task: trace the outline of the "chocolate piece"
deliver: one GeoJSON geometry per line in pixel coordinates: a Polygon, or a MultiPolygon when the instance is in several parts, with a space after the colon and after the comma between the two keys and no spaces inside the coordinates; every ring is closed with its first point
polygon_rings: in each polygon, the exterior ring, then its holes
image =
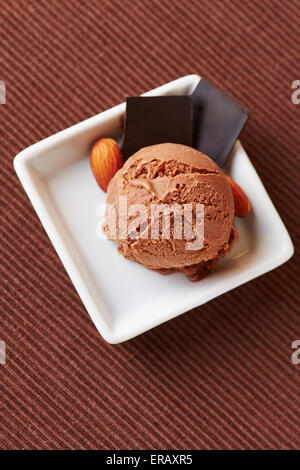
{"type": "Polygon", "coordinates": [[[137,151],[143,147],[156,144],[171,142],[192,146],[193,137],[192,105],[190,96],[186,95],[182,96],[135,97],[129,97],[126,101],[126,107],[125,130],[122,151],[125,160],[137,151]]]}
{"type": "Polygon", "coordinates": [[[249,110],[204,79],[201,79],[198,85],[192,95],[192,99],[194,118],[193,146],[211,158],[222,168],[249,116],[249,110]]]}

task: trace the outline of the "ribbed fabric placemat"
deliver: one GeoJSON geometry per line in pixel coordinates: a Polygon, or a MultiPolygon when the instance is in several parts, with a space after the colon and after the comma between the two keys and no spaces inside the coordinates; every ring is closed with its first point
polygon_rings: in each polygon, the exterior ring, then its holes
{"type": "Polygon", "coordinates": [[[197,449],[300,448],[300,367],[291,363],[291,343],[300,337],[299,302],[299,195],[300,107],[291,103],[291,83],[299,77],[299,2],[278,0],[266,1],[128,0],[28,1],[0,0],[1,30],[0,77],[7,86],[7,104],[0,105],[1,201],[1,303],[0,338],[7,346],[7,365],[0,365],[0,449],[170,449],[197,449]],[[103,341],[92,323],[42,227],[13,170],[13,157],[23,148],[120,102],[128,95],[135,95],[188,73],[199,73],[243,102],[253,112],[241,139],[294,241],[296,254],[287,264],[201,307],[124,344],[112,346],[103,341]]]}

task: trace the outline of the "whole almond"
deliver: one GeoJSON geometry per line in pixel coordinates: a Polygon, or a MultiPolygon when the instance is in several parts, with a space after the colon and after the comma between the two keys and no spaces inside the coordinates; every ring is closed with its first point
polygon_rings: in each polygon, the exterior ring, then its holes
{"type": "Polygon", "coordinates": [[[231,188],[234,200],[235,215],[239,217],[244,217],[248,215],[251,209],[251,205],[249,200],[247,196],[243,190],[229,175],[225,175],[229,184],[231,188]]]}
{"type": "Polygon", "coordinates": [[[94,143],[91,149],[90,154],[90,164],[95,178],[98,184],[102,190],[106,192],[109,183],[115,174],[123,165],[123,158],[121,150],[119,146],[116,141],[110,138],[101,138],[94,143]]]}

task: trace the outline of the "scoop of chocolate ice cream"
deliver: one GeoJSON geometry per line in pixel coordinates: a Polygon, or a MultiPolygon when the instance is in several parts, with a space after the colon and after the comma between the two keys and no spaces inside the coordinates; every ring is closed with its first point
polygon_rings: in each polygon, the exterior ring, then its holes
{"type": "MultiPolygon", "coordinates": [[[[209,157],[190,147],[178,144],[165,143],[143,148],[130,157],[112,179],[108,187],[106,219],[104,227],[107,237],[119,244],[119,250],[125,257],[140,263],[149,269],[153,269],[165,274],[176,271],[182,271],[192,280],[201,279],[214,269],[220,256],[226,255],[237,237],[234,221],[234,203],[231,189],[221,169],[209,157]],[[196,205],[204,205],[204,222],[203,245],[196,249],[187,249],[187,242],[192,240],[184,236],[180,238],[175,230],[175,222],[179,210],[189,205],[195,213],[196,205]],[[161,204],[176,208],[170,217],[170,224],[162,229],[163,213],[151,211],[153,207],[161,204]],[[121,223],[127,217],[128,229],[126,233],[121,223]],[[120,209],[126,203],[126,217],[120,209]],[[115,221],[117,226],[115,231],[111,228],[115,221]],[[146,211],[135,211],[146,206],[146,211]],[[156,237],[151,237],[154,232],[156,237]]],[[[195,223],[194,215],[187,222],[193,231],[195,223]]]]}

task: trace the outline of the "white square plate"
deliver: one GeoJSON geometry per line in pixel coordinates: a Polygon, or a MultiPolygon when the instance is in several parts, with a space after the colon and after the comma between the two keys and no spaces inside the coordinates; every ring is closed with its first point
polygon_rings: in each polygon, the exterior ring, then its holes
{"type": "MultiPolygon", "coordinates": [[[[125,111],[125,103],[121,104],[33,145],[15,156],[14,165],[19,178],[85,306],[101,335],[110,343],[117,343],[127,340],[212,299],[278,266],[288,260],[293,255],[293,247],[290,237],[241,144],[237,143],[226,165],[226,171],[243,187],[250,199],[253,209],[247,218],[236,220],[240,239],[230,254],[220,262],[216,271],[205,279],[197,283],[190,283],[182,273],[162,276],[118,255],[116,244],[96,237],[96,227],[99,222],[96,215],[96,208],[105,201],[105,195],[96,183],[89,166],[89,149],[94,140],[101,137],[120,138],[122,117],[125,111]]],[[[188,75],[150,91],[145,95],[191,94],[201,78],[196,75],[188,75]]]]}

